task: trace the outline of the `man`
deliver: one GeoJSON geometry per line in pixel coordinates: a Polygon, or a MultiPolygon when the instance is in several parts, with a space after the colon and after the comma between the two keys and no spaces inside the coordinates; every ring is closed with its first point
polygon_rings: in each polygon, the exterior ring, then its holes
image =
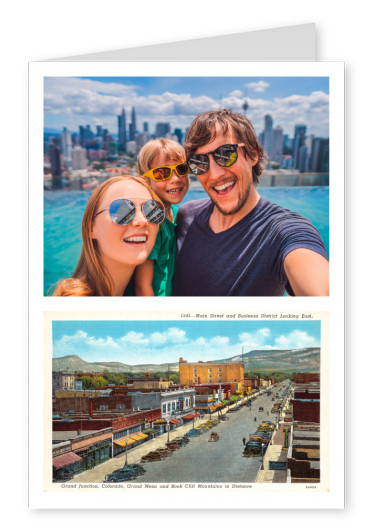
{"type": "Polygon", "coordinates": [[[259,195],[256,189],[259,177],[265,166],[263,149],[258,141],[252,125],[243,115],[229,110],[218,110],[200,114],[193,121],[186,134],[185,147],[190,171],[197,176],[210,198],[184,204],[179,210],[177,218],[177,239],[178,243],[173,294],[179,296],[270,296],[283,295],[286,290],[290,295],[307,296],[327,296],[329,292],[329,266],[325,249],[320,235],[310,222],[297,214],[271,203],[259,195]]]}

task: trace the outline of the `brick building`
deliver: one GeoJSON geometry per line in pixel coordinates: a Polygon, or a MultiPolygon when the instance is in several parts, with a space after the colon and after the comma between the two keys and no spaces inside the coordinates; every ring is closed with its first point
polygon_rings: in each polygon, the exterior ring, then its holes
{"type": "Polygon", "coordinates": [[[190,387],[201,384],[226,383],[230,383],[237,384],[237,391],[241,390],[243,386],[244,376],[244,366],[243,362],[205,362],[199,361],[195,363],[189,363],[181,358],[179,360],[179,369],[180,385],[190,387]]]}

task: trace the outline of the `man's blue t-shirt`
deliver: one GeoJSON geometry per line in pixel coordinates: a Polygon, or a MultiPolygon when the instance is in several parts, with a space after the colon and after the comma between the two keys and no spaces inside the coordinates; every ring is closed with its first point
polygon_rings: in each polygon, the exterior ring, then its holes
{"type": "Polygon", "coordinates": [[[284,269],[284,259],[293,249],[304,248],[314,251],[327,258],[325,248],[320,235],[310,222],[298,214],[270,202],[261,196],[256,206],[240,221],[223,232],[214,233],[210,227],[208,222],[214,206],[211,200],[207,199],[188,202],[180,207],[177,218],[177,251],[174,280],[173,295],[180,296],[282,296],[286,290],[291,296],[293,293],[284,269]]]}

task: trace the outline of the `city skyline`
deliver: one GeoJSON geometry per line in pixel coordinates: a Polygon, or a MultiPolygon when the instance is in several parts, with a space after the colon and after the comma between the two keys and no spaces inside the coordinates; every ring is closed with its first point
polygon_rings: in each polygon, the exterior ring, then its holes
{"type": "Polygon", "coordinates": [[[329,136],[329,80],[325,77],[250,77],[244,78],[236,77],[174,78],[170,77],[120,78],[98,77],[91,78],[53,77],[46,77],[44,93],[44,128],[61,132],[65,126],[71,132],[77,132],[80,126],[90,125],[93,130],[98,123],[112,134],[117,134],[118,116],[125,110],[127,123],[131,122],[131,108],[135,108],[140,131],[144,122],[148,122],[150,131],[154,131],[157,122],[169,122],[172,128],[187,128],[197,113],[220,108],[231,108],[236,111],[243,112],[243,105],[246,100],[248,107],[246,114],[253,124],[258,135],[264,130],[265,114],[270,114],[273,118],[274,125],[282,128],[284,133],[292,137],[296,124],[306,124],[308,134],[326,138],[329,136]]]}
{"type": "Polygon", "coordinates": [[[321,321],[207,321],[52,321],[53,339],[53,358],[76,354],[89,362],[110,361],[117,361],[129,364],[146,363],[176,363],[180,357],[191,361],[221,359],[243,354],[242,349],[246,352],[253,350],[289,350],[321,346],[321,321]]]}

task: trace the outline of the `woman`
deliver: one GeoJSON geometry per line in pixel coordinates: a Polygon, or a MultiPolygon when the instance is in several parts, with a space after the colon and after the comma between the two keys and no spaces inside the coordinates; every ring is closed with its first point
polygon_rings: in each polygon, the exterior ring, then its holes
{"type": "Polygon", "coordinates": [[[122,296],[137,265],[145,262],[154,245],[160,225],[164,220],[165,216],[164,208],[159,199],[144,180],[130,176],[110,178],[93,191],[90,197],[85,210],[82,223],[82,236],[83,242],[81,254],[72,278],[63,280],[55,290],[54,296],[122,296]]]}

